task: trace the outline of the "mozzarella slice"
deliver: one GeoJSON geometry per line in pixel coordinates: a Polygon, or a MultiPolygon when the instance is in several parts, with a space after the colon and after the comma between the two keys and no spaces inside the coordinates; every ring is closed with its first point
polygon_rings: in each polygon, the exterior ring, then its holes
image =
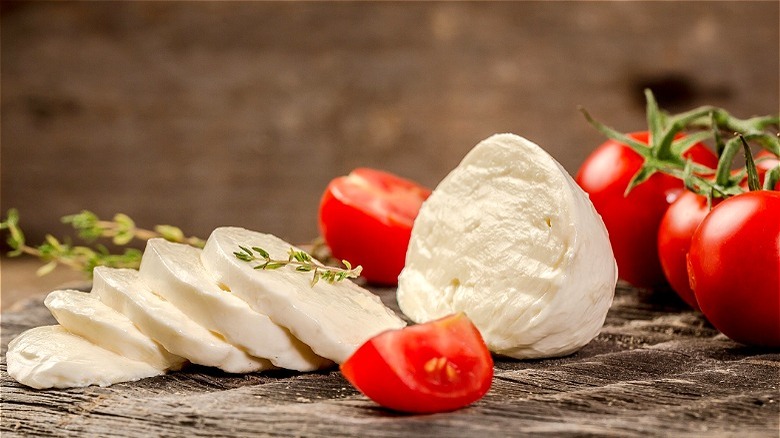
{"type": "Polygon", "coordinates": [[[617,277],[617,269],[604,224],[587,197],[561,165],[534,143],[513,134],[499,134],[480,142],[439,185],[422,207],[415,221],[404,268],[400,276],[397,297],[401,310],[414,321],[423,322],[462,310],[479,329],[489,348],[497,353],[518,358],[552,357],[573,353],[598,334],[612,301],[617,277]]]}
{"type": "Polygon", "coordinates": [[[159,370],[179,369],[186,359],[167,352],[161,345],[139,331],[133,323],[124,315],[118,312],[99,301],[97,295],[74,290],[58,290],[50,293],[43,302],[58,322],[68,331],[80,336],[101,347],[130,359],[145,362],[159,370]]]}
{"type": "Polygon", "coordinates": [[[217,367],[227,372],[236,373],[259,371],[274,368],[268,360],[254,358],[193,321],[172,304],[155,294],[139,277],[138,270],[96,267],[93,272],[93,290],[103,303],[125,315],[145,334],[159,343],[169,352],[183,357],[196,364],[217,367]]]}
{"type": "Polygon", "coordinates": [[[153,291],[167,300],[200,325],[221,335],[230,343],[243,349],[254,356],[268,359],[276,366],[299,371],[310,371],[332,365],[331,361],[316,355],[308,346],[297,339],[286,329],[274,323],[265,315],[252,310],[248,304],[228,291],[222,290],[216,281],[205,269],[200,260],[201,250],[192,246],[169,242],[163,239],[150,239],[147,244],[140,268],[140,277],[150,286],[153,291]]]}
{"type": "Polygon", "coordinates": [[[107,386],[115,383],[133,381],[163,374],[161,370],[147,363],[130,359],[100,347],[79,336],[69,332],[61,326],[41,326],[24,332],[9,343],[8,350],[6,354],[8,374],[18,382],[37,389],[83,387],[91,385],[107,386]]]}
{"type": "Polygon", "coordinates": [[[405,326],[404,322],[389,309],[383,305],[378,297],[348,280],[331,283],[322,280],[311,286],[311,273],[296,272],[294,267],[287,266],[274,270],[257,270],[252,267],[258,264],[246,262],[235,257],[234,252],[240,251],[239,245],[264,248],[274,259],[287,260],[291,245],[274,236],[232,227],[223,227],[215,230],[208,239],[201,258],[204,265],[211,274],[256,311],[266,314],[275,322],[288,328],[294,336],[307,344],[318,354],[339,363],[343,362],[362,344],[373,336],[387,329],[395,329],[405,326]]]}

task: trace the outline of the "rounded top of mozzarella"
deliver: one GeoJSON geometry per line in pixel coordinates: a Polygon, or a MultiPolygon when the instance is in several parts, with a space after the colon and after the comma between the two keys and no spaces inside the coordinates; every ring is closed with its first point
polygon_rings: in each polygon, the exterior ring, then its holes
{"type": "Polygon", "coordinates": [[[589,200],[561,165],[540,147],[527,139],[511,134],[497,134],[479,143],[439,185],[422,207],[415,221],[403,271],[400,275],[397,298],[401,310],[415,322],[424,322],[456,312],[464,312],[478,328],[492,352],[517,358],[553,357],[569,354],[584,346],[599,333],[613,298],[617,277],[617,269],[605,226],[589,200]]]}

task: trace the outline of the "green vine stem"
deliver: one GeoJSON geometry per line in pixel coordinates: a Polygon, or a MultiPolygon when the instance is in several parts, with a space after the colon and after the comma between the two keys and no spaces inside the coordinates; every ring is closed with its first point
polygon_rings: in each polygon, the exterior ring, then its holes
{"type": "Polygon", "coordinates": [[[633,177],[626,189],[626,195],[637,186],[659,172],[681,179],[689,189],[710,199],[714,196],[726,197],[745,192],[738,184],[746,174],[744,169],[732,174],[733,159],[743,147],[742,142],[754,142],[775,155],[780,155],[780,136],[768,130],[780,127],[780,115],[773,115],[740,119],[717,107],[703,106],[675,115],[670,115],[660,109],[651,91],[645,89],[647,121],[650,140],[648,145],[640,142],[595,120],[584,108],[580,108],[587,121],[596,129],[607,137],[628,146],[643,158],[644,164],[633,177]],[[714,139],[719,159],[718,166],[714,169],[685,159],[682,155],[692,146],[709,139],[714,139]],[[723,141],[724,134],[734,136],[727,141],[723,141]]]}

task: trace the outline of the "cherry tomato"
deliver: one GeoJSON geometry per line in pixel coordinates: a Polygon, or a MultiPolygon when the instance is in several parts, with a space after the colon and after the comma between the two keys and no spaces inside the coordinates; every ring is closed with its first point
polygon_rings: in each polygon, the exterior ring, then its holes
{"type": "MultiPolygon", "coordinates": [[[[765,176],[767,172],[780,165],[780,159],[770,152],[766,150],[761,150],[755,157],[756,165],[760,183],[763,186],[765,176]]],[[[774,185],[774,190],[780,190],[780,180],[774,185]]]]}
{"type": "Polygon", "coordinates": [[[365,168],[357,168],[347,176],[339,177],[331,181],[322,197],[319,210],[319,224],[320,230],[334,257],[363,267],[362,275],[368,281],[375,284],[395,285],[404,263],[413,223],[423,202],[431,194],[430,190],[415,183],[386,172],[365,168]]]}
{"type": "Polygon", "coordinates": [[[357,389],[380,405],[397,411],[415,413],[446,412],[466,406],[481,398],[490,388],[493,375],[493,360],[478,330],[464,314],[458,313],[435,321],[381,333],[364,344],[346,361],[341,365],[341,372],[357,389]]]}
{"type": "MultiPolygon", "coordinates": [[[[694,309],[699,309],[693,290],[690,288],[687,267],[687,257],[690,247],[692,236],[702,221],[710,212],[710,208],[705,197],[686,190],[666,211],[659,226],[657,243],[659,259],[665,276],[670,285],[687,304],[694,309]]],[[[713,204],[717,204],[720,200],[714,197],[713,204]]]]}
{"type": "MultiPolygon", "coordinates": [[[[627,146],[610,139],[597,148],[585,161],[576,176],[577,183],[588,193],[595,208],[601,215],[609,234],[620,278],[638,287],[657,287],[666,283],[658,257],[657,235],[660,222],[669,205],[680,195],[684,188],[682,181],[670,176],[656,174],[624,196],[625,189],[644,161],[642,157],[627,146]]],[[[715,168],[718,158],[700,142],[683,154],[696,162],[715,168]]],[[[630,134],[636,140],[647,143],[649,135],[646,131],[630,134]]]]}
{"type": "Polygon", "coordinates": [[[731,339],[745,344],[774,347],[780,347],[780,191],[755,191],[734,196],[723,201],[710,212],[693,235],[688,260],[688,268],[690,283],[702,312],[715,327],[731,339]]]}

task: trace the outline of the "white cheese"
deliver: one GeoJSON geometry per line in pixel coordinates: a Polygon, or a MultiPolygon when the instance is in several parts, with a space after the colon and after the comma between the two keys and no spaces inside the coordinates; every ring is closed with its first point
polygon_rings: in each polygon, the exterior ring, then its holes
{"type": "Polygon", "coordinates": [[[37,389],[82,387],[92,385],[107,386],[115,383],[133,381],[163,374],[161,370],[144,362],[132,360],[97,346],[85,339],[69,332],[60,326],[41,326],[24,332],[9,343],[7,354],[7,373],[18,382],[37,389]]]}
{"type": "Polygon", "coordinates": [[[273,368],[272,364],[266,360],[252,357],[244,351],[224,341],[224,339],[199,325],[170,303],[154,293],[139,277],[138,271],[129,269],[118,269],[103,267],[96,267],[93,272],[93,291],[103,303],[125,315],[145,334],[159,343],[169,352],[183,357],[196,364],[217,367],[227,372],[236,373],[259,371],[273,368]]]}
{"type": "Polygon", "coordinates": [[[58,322],[67,330],[86,339],[94,344],[130,359],[145,362],[160,370],[179,369],[186,359],[167,352],[161,345],[139,331],[133,323],[124,315],[102,303],[95,294],[72,290],[58,290],[50,293],[43,302],[58,322]]]}
{"type": "Polygon", "coordinates": [[[308,346],[297,339],[286,329],[276,324],[267,316],[251,309],[248,304],[228,291],[221,289],[216,281],[205,269],[200,260],[201,250],[192,246],[174,243],[158,238],[147,242],[140,269],[140,276],[153,291],[167,300],[200,325],[223,336],[226,341],[243,349],[254,356],[268,359],[276,366],[299,371],[310,371],[332,365],[330,361],[314,354],[308,346]]]}
{"type": "Polygon", "coordinates": [[[566,355],[579,349],[598,334],[612,301],[617,277],[617,269],[604,224],[587,197],[558,162],[534,143],[512,134],[499,134],[480,142],[439,185],[422,207],[415,221],[404,268],[400,276],[397,298],[402,311],[415,322],[423,322],[462,310],[476,324],[490,349],[497,353],[518,358],[534,358],[566,355]]]}
{"type": "Polygon", "coordinates": [[[320,281],[311,287],[311,273],[296,272],[294,267],[288,266],[274,270],[257,270],[252,268],[258,263],[250,263],[237,259],[233,253],[239,250],[239,245],[250,247],[259,247],[269,252],[272,258],[287,260],[291,245],[274,236],[232,227],[223,227],[215,230],[209,238],[202,254],[202,261],[207,270],[220,282],[226,285],[236,295],[248,303],[254,310],[266,314],[275,322],[288,328],[296,337],[310,346],[315,353],[339,363],[343,362],[362,344],[373,336],[388,329],[395,329],[405,326],[404,322],[382,303],[378,297],[348,280],[331,283],[320,281]]]}

